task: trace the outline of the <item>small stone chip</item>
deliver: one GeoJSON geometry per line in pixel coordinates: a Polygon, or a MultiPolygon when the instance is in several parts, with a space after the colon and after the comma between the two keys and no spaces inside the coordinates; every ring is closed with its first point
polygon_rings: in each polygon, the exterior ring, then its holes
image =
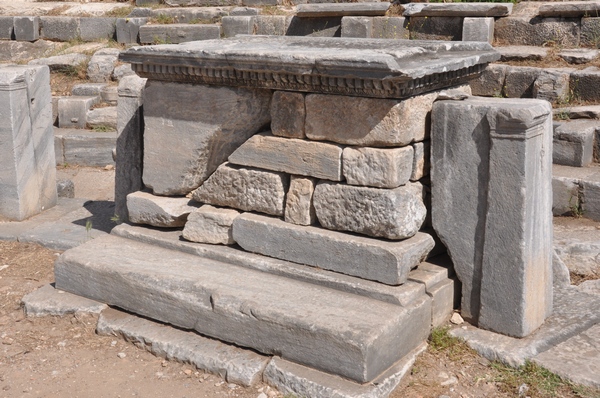
{"type": "Polygon", "coordinates": [[[126,357],[126,354],[122,352],[121,352],[117,354],[118,357],[122,359],[126,357]]]}

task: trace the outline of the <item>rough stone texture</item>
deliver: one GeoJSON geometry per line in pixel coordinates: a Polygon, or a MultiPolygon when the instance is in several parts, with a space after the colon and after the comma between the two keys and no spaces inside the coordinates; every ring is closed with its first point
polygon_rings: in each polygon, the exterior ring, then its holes
{"type": "Polygon", "coordinates": [[[348,147],[343,150],[343,173],[347,183],[351,185],[367,186],[381,188],[395,188],[407,183],[413,171],[414,151],[412,146],[386,149],[363,147],[348,147]]]}
{"type": "Polygon", "coordinates": [[[373,28],[371,37],[374,38],[397,39],[409,39],[409,34],[408,30],[406,27],[406,18],[402,17],[373,17],[373,28]]]}
{"type": "Polygon", "coordinates": [[[341,27],[341,37],[358,38],[372,38],[373,23],[373,19],[370,17],[343,17],[341,27]]]}
{"type": "Polygon", "coordinates": [[[570,106],[559,108],[553,109],[553,113],[555,117],[565,117],[569,119],[600,119],[600,105],[591,105],[587,106],[570,106]]]}
{"type": "Polygon", "coordinates": [[[484,41],[492,43],[494,39],[494,18],[474,18],[468,17],[463,19],[463,24],[462,41],[484,41]]]}
{"type": "Polygon", "coordinates": [[[585,1],[573,1],[569,2],[544,3],[539,6],[538,13],[540,16],[549,17],[582,17],[597,16],[600,12],[600,6],[598,3],[585,1]]]}
{"type": "Polygon", "coordinates": [[[139,191],[127,195],[127,205],[129,217],[129,221],[139,224],[145,224],[157,227],[180,227],[184,225],[190,212],[196,210],[196,206],[189,205],[190,200],[183,197],[163,197],[155,196],[147,192],[139,191]]]}
{"type": "Polygon", "coordinates": [[[483,328],[518,337],[526,336],[541,325],[552,310],[552,268],[551,155],[551,108],[547,102],[538,100],[511,100],[473,97],[462,101],[440,101],[434,104],[431,144],[432,158],[431,174],[433,226],[450,253],[458,276],[462,283],[462,315],[483,328]]]}
{"type": "Polygon", "coordinates": [[[186,329],[193,329],[207,336],[212,336],[268,354],[276,352],[286,359],[363,383],[371,381],[423,342],[427,336],[431,313],[431,306],[429,297],[417,299],[410,306],[402,307],[244,268],[121,238],[108,235],[94,239],[63,254],[57,261],[55,267],[56,284],[58,288],[110,304],[138,314],[186,329]],[[163,272],[168,263],[169,272],[163,272]]]}
{"type": "Polygon", "coordinates": [[[544,99],[554,103],[561,103],[568,102],[571,94],[570,89],[570,73],[574,70],[565,68],[563,69],[542,69],[534,83],[532,93],[533,98],[544,99]]]}
{"type": "Polygon", "coordinates": [[[306,18],[295,16],[293,16],[290,21],[286,33],[289,36],[300,36],[323,37],[341,37],[341,26],[343,17],[338,16],[326,17],[312,17],[306,18]]]}
{"type": "Polygon", "coordinates": [[[143,139],[144,123],[142,109],[142,100],[146,79],[134,75],[123,78],[119,83],[118,89],[116,153],[115,160],[116,165],[115,174],[115,213],[120,220],[127,221],[128,215],[126,201],[126,196],[130,193],[141,190],[144,186],[142,181],[143,159],[143,139]]]}
{"type": "Polygon", "coordinates": [[[594,276],[600,274],[600,243],[598,243],[598,231],[593,225],[577,229],[571,228],[565,232],[564,228],[555,227],[555,234],[554,247],[557,255],[564,263],[568,270],[580,275],[593,277],[594,276]]]}
{"type": "Polygon", "coordinates": [[[95,301],[63,291],[55,289],[52,284],[47,284],[23,297],[22,303],[25,314],[29,317],[56,316],[62,316],[70,314],[83,313],[90,313],[97,314],[109,307],[106,304],[95,301]]]}
{"type": "Polygon", "coordinates": [[[234,7],[234,8],[230,10],[229,15],[232,16],[248,16],[259,15],[260,11],[260,9],[258,8],[246,7],[234,7]]]}
{"type": "Polygon", "coordinates": [[[597,280],[588,280],[583,282],[578,286],[579,290],[585,293],[593,294],[596,295],[600,295],[600,280],[596,279],[597,280]]]}
{"type": "Polygon", "coordinates": [[[98,83],[110,81],[112,74],[117,62],[120,50],[116,48],[107,48],[97,51],[92,57],[88,65],[87,72],[88,79],[92,82],[98,83]]]}
{"type": "Polygon", "coordinates": [[[416,181],[420,179],[429,174],[430,164],[430,141],[422,142],[414,143],[413,146],[414,156],[412,166],[412,171],[410,177],[410,181],[416,181]]]}
{"type": "Polygon", "coordinates": [[[116,135],[114,132],[97,132],[88,130],[76,129],[68,129],[54,128],[55,146],[61,149],[56,151],[57,155],[57,164],[61,165],[65,163],[76,165],[96,167],[103,167],[114,164],[112,152],[115,147],[116,135]],[[62,160],[59,164],[59,153],[62,160]]]}
{"type": "Polygon", "coordinates": [[[469,82],[473,95],[482,96],[495,97],[503,96],[507,70],[510,66],[499,64],[489,64],[480,76],[474,79],[469,82]]]}
{"type": "Polygon", "coordinates": [[[496,49],[501,55],[501,61],[505,62],[508,61],[522,61],[531,60],[538,61],[543,59],[547,56],[548,52],[547,48],[540,47],[526,46],[503,46],[499,47],[496,47],[496,49]]]}
{"type": "Polygon", "coordinates": [[[80,31],[80,36],[81,40],[86,41],[114,40],[116,37],[116,18],[106,17],[83,17],[79,19],[80,31]]]}
{"type": "Polygon", "coordinates": [[[49,70],[47,66],[2,66],[0,70],[0,118],[2,125],[0,132],[0,201],[0,215],[11,220],[23,220],[55,205],[57,200],[54,140],[52,128],[52,108],[49,70]]]}
{"type": "Polygon", "coordinates": [[[600,17],[595,17],[591,18],[581,18],[581,46],[591,46],[597,48],[600,43],[600,17]]]}
{"type": "Polygon", "coordinates": [[[518,45],[537,46],[554,45],[566,47],[577,47],[579,44],[580,29],[579,24],[579,19],[565,18],[546,18],[536,17],[532,19],[530,16],[513,16],[515,17],[500,18],[495,23],[495,40],[502,45],[518,45]]]}
{"type": "Polygon", "coordinates": [[[62,41],[70,41],[79,39],[79,18],[56,16],[42,16],[40,19],[40,37],[47,40],[62,41]]]}
{"type": "Polygon", "coordinates": [[[28,62],[28,65],[47,65],[51,71],[63,71],[88,61],[89,57],[87,55],[75,53],[67,54],[43,58],[35,59],[28,62]]]}
{"type": "MultiPolygon", "coordinates": [[[[130,64],[122,64],[124,65],[119,65],[115,67],[111,76],[112,80],[116,81],[120,81],[123,77],[130,75],[134,75],[135,73],[132,69],[130,64]]],[[[115,91],[115,96],[116,94],[116,89],[115,91]]]]}
{"type": "Polygon", "coordinates": [[[147,24],[139,27],[139,33],[140,43],[145,44],[175,44],[192,41],[216,39],[220,38],[221,29],[219,25],[201,24],[194,24],[190,25],[184,24],[171,24],[165,25],[153,24],[151,25],[147,24]]]}
{"type": "Polygon", "coordinates": [[[253,167],[270,170],[284,172],[291,174],[320,178],[339,182],[342,178],[342,148],[338,145],[295,139],[276,137],[268,133],[261,133],[251,137],[230,155],[228,159],[231,164],[253,167]]]}
{"type": "Polygon", "coordinates": [[[269,122],[270,91],[238,88],[192,85],[165,82],[149,81],[144,92],[144,159],[143,178],[145,185],[159,195],[183,195],[198,187],[204,181],[225,161],[234,150],[269,122]],[[206,106],[198,107],[199,102],[206,106]]]}
{"type": "Polygon", "coordinates": [[[404,10],[403,14],[405,17],[410,16],[421,16],[425,17],[446,16],[477,17],[504,17],[510,15],[514,4],[508,3],[410,3],[403,6],[404,10]]]}
{"type": "Polygon", "coordinates": [[[393,189],[381,189],[347,185],[322,181],[316,186],[313,200],[318,220],[323,227],[334,230],[349,231],[376,237],[382,237],[395,240],[414,236],[422,225],[426,215],[426,210],[422,197],[422,186],[416,183],[412,183],[393,189]]]}
{"type": "Polygon", "coordinates": [[[235,243],[232,233],[232,227],[234,219],[241,213],[235,209],[218,208],[208,205],[204,205],[199,208],[191,212],[184,227],[182,236],[189,241],[202,243],[231,245],[235,243]]]}
{"type": "Polygon", "coordinates": [[[73,86],[72,91],[72,96],[100,96],[103,88],[107,86],[107,83],[80,83],[82,84],[77,84],[73,86]]]}
{"type": "Polygon", "coordinates": [[[107,127],[116,130],[117,126],[117,106],[112,106],[110,107],[106,107],[96,108],[91,110],[87,112],[86,120],[86,124],[88,128],[101,127],[107,127]]]}
{"type": "Polygon", "coordinates": [[[270,35],[285,36],[292,19],[293,18],[289,16],[271,15],[258,15],[252,18],[252,23],[253,21],[252,33],[256,35],[270,35]]]}
{"type": "Polygon", "coordinates": [[[0,40],[14,40],[14,25],[13,18],[15,17],[9,16],[0,16],[0,40]]]}
{"type": "Polygon", "coordinates": [[[534,84],[541,72],[541,69],[533,67],[527,67],[511,66],[506,69],[506,75],[502,94],[509,98],[531,98],[533,95],[534,84]]]}
{"type": "Polygon", "coordinates": [[[316,17],[339,16],[384,16],[391,3],[385,2],[375,2],[363,3],[359,2],[357,3],[333,3],[311,4],[298,4],[296,14],[299,17],[316,17]]]}
{"type": "Polygon", "coordinates": [[[60,45],[60,43],[56,43],[44,40],[38,40],[34,42],[20,42],[13,40],[0,40],[0,62],[8,63],[23,62],[27,62],[33,58],[41,58],[45,56],[50,52],[56,50],[60,45]]]}
{"type": "Polygon", "coordinates": [[[357,236],[353,236],[316,227],[294,225],[275,218],[251,214],[243,214],[234,220],[233,231],[234,240],[244,249],[248,251],[301,264],[309,265],[391,285],[399,285],[406,281],[410,270],[415,267],[427,256],[434,246],[433,237],[424,233],[419,233],[412,238],[399,242],[392,242],[357,236]]]}
{"type": "MultiPolygon", "coordinates": [[[[600,56],[600,51],[592,49],[581,49],[564,49],[559,52],[558,55],[567,62],[571,64],[581,64],[590,62],[596,59],[600,56]]],[[[598,38],[600,41],[600,32],[598,32],[599,36],[598,38]]]]}
{"type": "Polygon", "coordinates": [[[99,102],[100,98],[96,96],[91,97],[81,96],[73,96],[69,97],[63,97],[58,100],[58,110],[59,128],[77,128],[82,129],[86,127],[87,119],[87,114],[91,107],[99,102]]]}
{"type": "Polygon", "coordinates": [[[593,160],[594,141],[597,127],[597,122],[586,120],[575,120],[568,122],[554,122],[553,145],[553,163],[570,166],[580,167],[584,167],[590,164],[593,160]]]}
{"type": "Polygon", "coordinates": [[[271,130],[273,135],[282,137],[297,138],[305,138],[305,120],[306,116],[305,105],[305,94],[301,93],[280,91],[276,91],[273,95],[270,112],[271,118],[271,130]]]}
{"type": "Polygon", "coordinates": [[[553,213],[555,216],[568,215],[572,214],[574,209],[578,209],[580,207],[579,192],[579,186],[576,182],[569,178],[565,178],[553,176],[552,184],[553,192],[553,213]]]}
{"type": "Polygon", "coordinates": [[[584,217],[594,220],[600,221],[600,170],[593,164],[585,168],[557,165],[553,165],[553,176],[571,180],[580,187],[579,194],[579,199],[580,207],[577,211],[581,211],[584,217]]]}
{"type": "MultiPolygon", "coordinates": [[[[118,86],[106,85],[101,90],[100,96],[103,102],[116,106],[118,101],[119,96],[118,91],[118,86]]],[[[122,76],[119,80],[127,76],[131,76],[136,74],[127,74],[122,76]]],[[[130,66],[128,65],[122,65],[114,69],[116,70],[124,66],[130,66]]]]}
{"type": "Polygon", "coordinates": [[[553,267],[553,285],[554,289],[561,288],[565,288],[571,285],[570,273],[568,268],[557,253],[556,248],[553,252],[553,261],[552,259],[553,267]]]}
{"type": "Polygon", "coordinates": [[[401,101],[394,100],[312,94],[306,95],[306,136],[311,139],[331,141],[343,144],[367,146],[403,146],[413,142],[422,141],[428,134],[428,115],[437,96],[437,92],[417,96],[401,101]]]}
{"type": "Polygon", "coordinates": [[[289,185],[289,177],[282,173],[239,167],[226,163],[218,168],[200,187],[193,192],[193,199],[199,202],[220,206],[225,206],[247,211],[254,211],[279,216],[284,216],[285,194],[289,185]]]}
{"type": "Polygon", "coordinates": [[[139,32],[140,26],[144,25],[148,22],[148,18],[118,18],[116,21],[116,36],[117,42],[122,44],[139,43],[139,32]]]}
{"type": "Polygon", "coordinates": [[[261,377],[269,359],[252,351],[243,349],[201,336],[192,332],[183,331],[118,311],[114,309],[108,309],[101,312],[96,330],[99,335],[106,335],[119,336],[141,348],[146,350],[160,357],[191,364],[197,368],[206,372],[216,374],[223,378],[229,383],[233,383],[245,386],[252,386],[261,381],[261,377]]]}
{"type": "Polygon", "coordinates": [[[222,18],[221,23],[222,28],[223,32],[223,37],[227,38],[229,37],[233,37],[239,34],[244,34],[248,35],[253,33],[253,25],[254,16],[227,16],[222,18]]]}
{"type": "Polygon", "coordinates": [[[462,40],[463,23],[463,17],[447,17],[441,16],[437,17],[420,17],[414,16],[409,19],[407,26],[409,33],[409,38],[415,40],[437,40],[460,41],[462,40]]]}
{"type": "Polygon", "coordinates": [[[313,225],[316,221],[316,215],[313,203],[313,196],[316,183],[316,179],[296,176],[291,176],[290,181],[290,186],[286,196],[285,213],[284,219],[287,222],[299,225],[313,225]]]}
{"type": "Polygon", "coordinates": [[[31,16],[15,16],[13,21],[14,25],[14,33],[16,41],[34,41],[39,39],[39,17],[31,16]]]}
{"type": "Polygon", "coordinates": [[[74,198],[75,196],[75,189],[73,181],[68,179],[57,180],[57,191],[58,197],[74,198]]]}
{"type": "Polygon", "coordinates": [[[453,314],[455,293],[455,282],[451,279],[445,279],[445,280],[437,284],[426,292],[432,297],[432,318],[431,323],[432,327],[440,327],[446,324],[452,315],[453,314]]]}
{"type": "Polygon", "coordinates": [[[600,69],[595,67],[589,67],[585,69],[574,71],[571,75],[570,87],[574,96],[581,101],[586,101],[595,102],[600,100],[600,92],[596,89],[600,83],[600,69]]]}
{"type": "Polygon", "coordinates": [[[381,376],[369,384],[360,385],[339,377],[317,371],[276,357],[271,360],[265,369],[263,376],[264,381],[286,394],[304,397],[337,398],[374,398],[387,397],[400,383],[405,375],[410,371],[417,357],[427,348],[424,343],[405,356],[381,376]]]}

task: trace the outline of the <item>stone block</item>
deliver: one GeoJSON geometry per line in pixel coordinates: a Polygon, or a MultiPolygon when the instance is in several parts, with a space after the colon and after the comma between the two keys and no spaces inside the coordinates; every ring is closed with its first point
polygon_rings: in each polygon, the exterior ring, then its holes
{"type": "Polygon", "coordinates": [[[288,36],[301,36],[324,37],[342,37],[342,17],[337,16],[325,17],[315,17],[303,18],[294,16],[290,19],[286,34],[288,36]]]}
{"type": "Polygon", "coordinates": [[[14,29],[14,24],[13,19],[15,18],[11,16],[0,16],[0,40],[15,40],[14,29]]]}
{"type": "Polygon", "coordinates": [[[306,119],[305,132],[308,139],[330,141],[342,144],[380,147],[397,146],[403,146],[414,142],[423,141],[428,134],[428,115],[437,96],[435,92],[409,98],[402,101],[386,99],[378,99],[332,95],[310,94],[306,96],[306,119]]]}
{"type": "Polygon", "coordinates": [[[433,226],[441,240],[448,249],[457,274],[462,283],[462,315],[483,328],[516,337],[526,336],[539,327],[552,310],[552,254],[551,139],[551,107],[545,100],[513,100],[472,97],[462,101],[439,101],[434,104],[431,139],[432,163],[431,169],[433,226]]]}
{"type": "Polygon", "coordinates": [[[105,304],[69,293],[54,288],[51,284],[47,284],[23,297],[22,302],[24,311],[27,317],[60,316],[64,316],[70,314],[80,314],[85,313],[98,314],[109,306],[105,304]]]}
{"type": "Polygon", "coordinates": [[[545,69],[541,70],[533,86],[532,97],[539,99],[544,99],[554,103],[559,103],[568,102],[571,94],[570,89],[570,73],[574,70],[565,68],[566,69],[545,69]]]}
{"type": "Polygon", "coordinates": [[[156,81],[150,81],[144,92],[144,159],[143,178],[145,185],[159,195],[184,195],[196,188],[204,181],[243,143],[269,122],[269,115],[271,92],[267,90],[182,84],[156,81]],[[163,156],[167,147],[171,156],[163,156]],[[197,107],[198,102],[208,106],[197,107]]]}
{"type": "Polygon", "coordinates": [[[270,112],[271,116],[271,130],[273,135],[282,137],[297,138],[305,138],[305,121],[306,117],[305,104],[305,94],[294,92],[276,91],[273,95],[270,112]]]}
{"type": "Polygon", "coordinates": [[[541,3],[538,9],[538,15],[546,17],[585,17],[598,16],[600,12],[600,5],[594,2],[580,1],[575,2],[553,3],[541,3]]]}
{"type": "Polygon", "coordinates": [[[429,140],[424,142],[415,143],[411,146],[413,146],[414,156],[412,166],[412,171],[410,177],[410,181],[417,181],[425,176],[429,175],[430,163],[430,144],[429,140]]]}
{"type": "Polygon", "coordinates": [[[73,70],[72,68],[81,64],[88,61],[89,57],[84,54],[73,53],[67,54],[36,59],[29,61],[27,65],[47,65],[51,71],[66,71],[73,70]]]}
{"type": "Polygon", "coordinates": [[[312,178],[301,177],[295,176],[291,176],[290,181],[290,186],[286,196],[285,213],[285,217],[284,218],[286,222],[301,225],[311,225],[315,223],[317,219],[313,203],[313,197],[316,180],[312,178]]]}
{"type": "Polygon", "coordinates": [[[575,120],[568,122],[558,122],[554,123],[553,143],[553,163],[558,164],[577,167],[584,167],[592,163],[593,159],[594,142],[596,133],[597,123],[593,121],[583,120],[575,120]]]}
{"type": "Polygon", "coordinates": [[[124,44],[139,43],[139,31],[140,27],[144,25],[148,22],[148,18],[140,17],[136,18],[118,18],[116,21],[116,39],[118,43],[124,44]]]}
{"type": "Polygon", "coordinates": [[[599,48],[600,42],[600,17],[591,17],[587,18],[581,18],[581,46],[590,46],[595,48],[599,48]]]}
{"type": "Polygon", "coordinates": [[[93,129],[97,127],[107,128],[116,130],[117,126],[117,106],[106,107],[96,108],[91,110],[87,112],[86,119],[86,127],[93,129]]]}
{"type": "Polygon", "coordinates": [[[185,224],[182,235],[186,239],[193,242],[230,245],[235,243],[232,232],[232,226],[234,221],[240,214],[238,210],[223,208],[218,208],[208,205],[204,205],[199,208],[191,212],[185,224]]]}
{"type": "Polygon", "coordinates": [[[72,91],[72,96],[100,96],[103,88],[107,86],[107,83],[80,83],[82,84],[77,84],[73,86],[72,91]]]}
{"type": "Polygon", "coordinates": [[[276,16],[262,15],[257,16],[253,17],[253,28],[252,32],[256,35],[276,35],[281,36],[285,36],[292,19],[292,17],[275,15],[276,16]]]}
{"type": "Polygon", "coordinates": [[[445,280],[437,284],[426,292],[432,297],[432,320],[431,324],[433,328],[440,327],[446,324],[452,315],[454,308],[455,289],[456,285],[455,281],[451,279],[445,279],[445,280]]]}
{"type": "Polygon", "coordinates": [[[579,193],[580,186],[576,181],[570,178],[562,177],[553,177],[552,181],[553,197],[553,204],[552,209],[555,216],[571,215],[574,209],[579,209],[580,206],[579,193]]]}
{"type": "Polygon", "coordinates": [[[81,40],[86,41],[114,40],[116,37],[116,18],[106,17],[83,17],[79,19],[80,31],[80,36],[81,40]]]}
{"type": "Polygon", "coordinates": [[[579,44],[580,28],[579,24],[580,22],[579,18],[548,18],[536,17],[532,19],[530,16],[510,16],[512,17],[500,18],[495,22],[494,33],[496,42],[501,45],[547,46],[552,45],[564,47],[577,47],[579,44]]]}
{"type": "Polygon", "coordinates": [[[237,167],[226,163],[218,168],[200,187],[193,192],[193,198],[198,202],[230,207],[246,211],[254,211],[279,216],[284,216],[285,194],[289,186],[289,177],[285,174],[261,170],[237,167]]]}
{"type": "Polygon", "coordinates": [[[116,48],[106,48],[98,51],[92,56],[88,65],[87,72],[88,79],[92,82],[97,83],[107,82],[111,80],[112,74],[117,63],[120,50],[116,48]]]}
{"type": "Polygon", "coordinates": [[[99,97],[95,96],[75,96],[71,97],[64,97],[59,99],[58,104],[58,108],[59,128],[78,128],[82,129],[86,127],[87,117],[87,113],[93,105],[99,103],[99,97]]]}
{"type": "Polygon", "coordinates": [[[254,25],[253,20],[254,16],[227,16],[222,18],[221,23],[224,38],[233,37],[239,34],[248,35],[253,33],[253,29],[254,25]]]}
{"type": "Polygon", "coordinates": [[[103,167],[115,164],[112,153],[115,147],[116,135],[114,132],[96,132],[87,130],[75,129],[57,129],[56,134],[62,138],[63,148],[64,163],[76,165],[95,167],[103,167]]]}
{"type": "Polygon", "coordinates": [[[403,5],[404,11],[402,16],[409,17],[413,17],[417,16],[426,17],[441,17],[448,16],[471,17],[505,17],[511,14],[513,6],[511,3],[422,3],[416,2],[403,5]]]}
{"type": "Polygon", "coordinates": [[[596,59],[600,56],[600,50],[590,49],[579,48],[575,49],[563,49],[557,54],[568,63],[571,64],[583,64],[588,63],[596,59]]]}
{"type": "Polygon", "coordinates": [[[60,135],[55,135],[54,140],[55,158],[56,164],[57,166],[61,166],[65,164],[64,155],[63,137],[60,135]]]}
{"type": "Polygon", "coordinates": [[[234,7],[229,11],[229,15],[232,16],[252,16],[259,15],[260,13],[260,9],[258,8],[246,7],[234,7]]]}
{"type": "Polygon", "coordinates": [[[47,40],[60,41],[66,41],[78,40],[80,35],[79,26],[79,18],[72,17],[52,16],[42,16],[40,19],[40,38],[47,40]]]}
{"type": "Polygon", "coordinates": [[[561,119],[565,118],[572,119],[600,119],[600,105],[568,106],[558,108],[554,108],[553,111],[554,117],[557,119],[561,119]]]}
{"type": "MultiPolygon", "coordinates": [[[[107,85],[101,89],[100,95],[103,102],[116,106],[118,102],[118,86],[107,85]]],[[[135,75],[133,74],[127,74],[118,79],[120,80],[125,77],[135,75]]],[[[116,70],[118,68],[118,67],[114,69],[116,70]]]]}
{"type": "Polygon", "coordinates": [[[371,38],[373,29],[373,18],[364,16],[358,17],[351,16],[349,17],[343,17],[341,27],[341,37],[358,38],[371,38]]]}
{"type": "Polygon", "coordinates": [[[203,40],[220,39],[221,29],[220,25],[202,24],[173,24],[163,25],[153,24],[151,25],[143,25],[139,27],[140,44],[175,44],[192,41],[203,40]]]}
{"type": "Polygon", "coordinates": [[[30,41],[30,42],[38,40],[40,38],[39,17],[33,16],[15,16],[13,21],[14,25],[14,33],[16,41],[30,41]]]}
{"type": "Polygon", "coordinates": [[[288,138],[276,137],[268,133],[259,133],[250,138],[231,154],[228,159],[231,164],[253,167],[269,170],[336,181],[342,180],[342,148],[338,145],[288,138]]]}
{"type": "Polygon", "coordinates": [[[399,39],[409,39],[409,32],[406,26],[408,21],[403,17],[373,17],[372,22],[373,25],[371,38],[399,39]]]}
{"type": "Polygon", "coordinates": [[[426,210],[422,197],[422,185],[413,183],[393,189],[382,189],[354,186],[321,181],[316,186],[313,199],[318,220],[323,227],[334,230],[349,231],[376,237],[381,237],[394,240],[404,239],[415,235],[425,220],[426,210]]]}
{"type": "Polygon", "coordinates": [[[390,5],[388,2],[358,2],[356,3],[337,3],[305,4],[299,4],[297,7],[296,15],[302,18],[311,17],[350,16],[384,16],[390,5]]]}
{"type": "Polygon", "coordinates": [[[529,61],[527,60],[539,61],[545,58],[548,54],[548,49],[543,47],[523,46],[503,46],[494,48],[501,54],[501,61],[505,62],[508,61],[529,61]]]}
{"type": "Polygon", "coordinates": [[[472,90],[473,95],[480,96],[484,96],[493,97],[491,96],[499,97],[504,95],[506,75],[507,75],[507,70],[510,66],[499,64],[489,64],[480,76],[470,81],[469,84],[472,90]]]}
{"type": "Polygon", "coordinates": [[[466,17],[463,21],[462,41],[484,41],[491,44],[494,39],[494,17],[488,17],[478,18],[474,17],[466,17]]]}
{"type": "Polygon", "coordinates": [[[600,221],[600,182],[592,180],[589,181],[583,180],[581,184],[582,199],[581,208],[586,217],[596,221],[600,221]]]}
{"type": "Polygon", "coordinates": [[[509,98],[531,98],[533,95],[534,85],[541,72],[541,68],[531,67],[527,67],[511,66],[506,69],[506,75],[503,90],[503,95],[509,98]]]}
{"type": "Polygon", "coordinates": [[[142,99],[146,80],[135,75],[125,77],[119,82],[118,91],[117,116],[117,134],[115,164],[115,213],[122,221],[128,221],[128,215],[126,203],[126,196],[130,193],[138,191],[144,187],[142,181],[143,159],[143,138],[144,124],[142,112],[142,99]]]}
{"type": "Polygon", "coordinates": [[[75,189],[73,181],[69,179],[62,179],[57,181],[57,193],[59,198],[74,198],[75,196],[75,189]]]}
{"type": "Polygon", "coordinates": [[[153,195],[147,192],[139,191],[127,195],[127,206],[129,217],[129,221],[135,223],[149,225],[156,227],[179,227],[184,226],[189,214],[198,207],[189,204],[190,200],[184,197],[162,197],[153,195]]]}
{"type": "Polygon", "coordinates": [[[316,227],[294,225],[275,218],[247,213],[240,216],[233,223],[233,237],[244,250],[293,262],[317,267],[370,280],[378,281],[390,285],[398,285],[406,282],[409,271],[425,259],[434,246],[433,238],[429,234],[419,233],[409,239],[398,242],[393,242],[346,234],[316,227]],[[370,266],[377,263],[376,267],[370,266]]]}
{"type": "Polygon", "coordinates": [[[409,23],[407,23],[407,28],[409,31],[409,38],[415,40],[437,40],[460,41],[462,40],[463,23],[463,17],[447,17],[443,16],[429,17],[421,17],[415,16],[409,18],[409,23]]]}
{"type": "Polygon", "coordinates": [[[581,101],[595,102],[600,101],[600,93],[597,88],[600,83],[600,69],[595,67],[590,67],[585,69],[572,72],[570,79],[570,88],[573,96],[581,101]]]}
{"type": "Polygon", "coordinates": [[[395,188],[407,183],[413,171],[414,150],[412,146],[398,148],[346,147],[343,152],[343,173],[348,184],[381,188],[395,188]]]}

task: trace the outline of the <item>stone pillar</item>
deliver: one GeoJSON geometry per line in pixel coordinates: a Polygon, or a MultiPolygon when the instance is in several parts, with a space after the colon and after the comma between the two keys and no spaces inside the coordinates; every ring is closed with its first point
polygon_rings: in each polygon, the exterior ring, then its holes
{"type": "Polygon", "coordinates": [[[52,120],[52,106],[48,66],[8,66],[0,68],[0,217],[21,221],[55,205],[57,200],[54,143],[52,120]]]}
{"type": "Polygon", "coordinates": [[[433,105],[431,145],[432,157],[432,206],[433,226],[448,249],[463,287],[462,312],[464,316],[483,328],[515,337],[524,337],[539,327],[552,310],[552,198],[551,177],[552,155],[552,125],[550,105],[546,101],[518,99],[513,100],[473,97],[463,101],[442,101],[433,105]]]}

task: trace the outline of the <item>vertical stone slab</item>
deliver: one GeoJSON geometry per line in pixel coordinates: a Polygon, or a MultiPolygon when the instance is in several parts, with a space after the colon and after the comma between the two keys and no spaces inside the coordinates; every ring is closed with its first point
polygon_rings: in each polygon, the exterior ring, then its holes
{"type": "Polygon", "coordinates": [[[494,37],[494,17],[483,17],[478,18],[474,17],[466,17],[463,21],[462,41],[484,41],[492,44],[494,37]]]}
{"type": "Polygon", "coordinates": [[[117,116],[117,131],[115,179],[115,215],[125,222],[128,218],[127,202],[126,198],[129,193],[140,191],[143,187],[142,177],[143,167],[143,132],[144,128],[143,109],[143,102],[142,98],[146,80],[135,75],[125,77],[119,82],[118,91],[117,116]]]}
{"type": "Polygon", "coordinates": [[[449,251],[463,287],[462,315],[484,328],[516,337],[526,336],[540,326],[552,310],[552,220],[551,159],[552,147],[551,108],[547,102],[536,100],[513,100],[473,97],[463,101],[441,101],[434,104],[432,119],[431,148],[432,212],[434,228],[449,251]]]}

